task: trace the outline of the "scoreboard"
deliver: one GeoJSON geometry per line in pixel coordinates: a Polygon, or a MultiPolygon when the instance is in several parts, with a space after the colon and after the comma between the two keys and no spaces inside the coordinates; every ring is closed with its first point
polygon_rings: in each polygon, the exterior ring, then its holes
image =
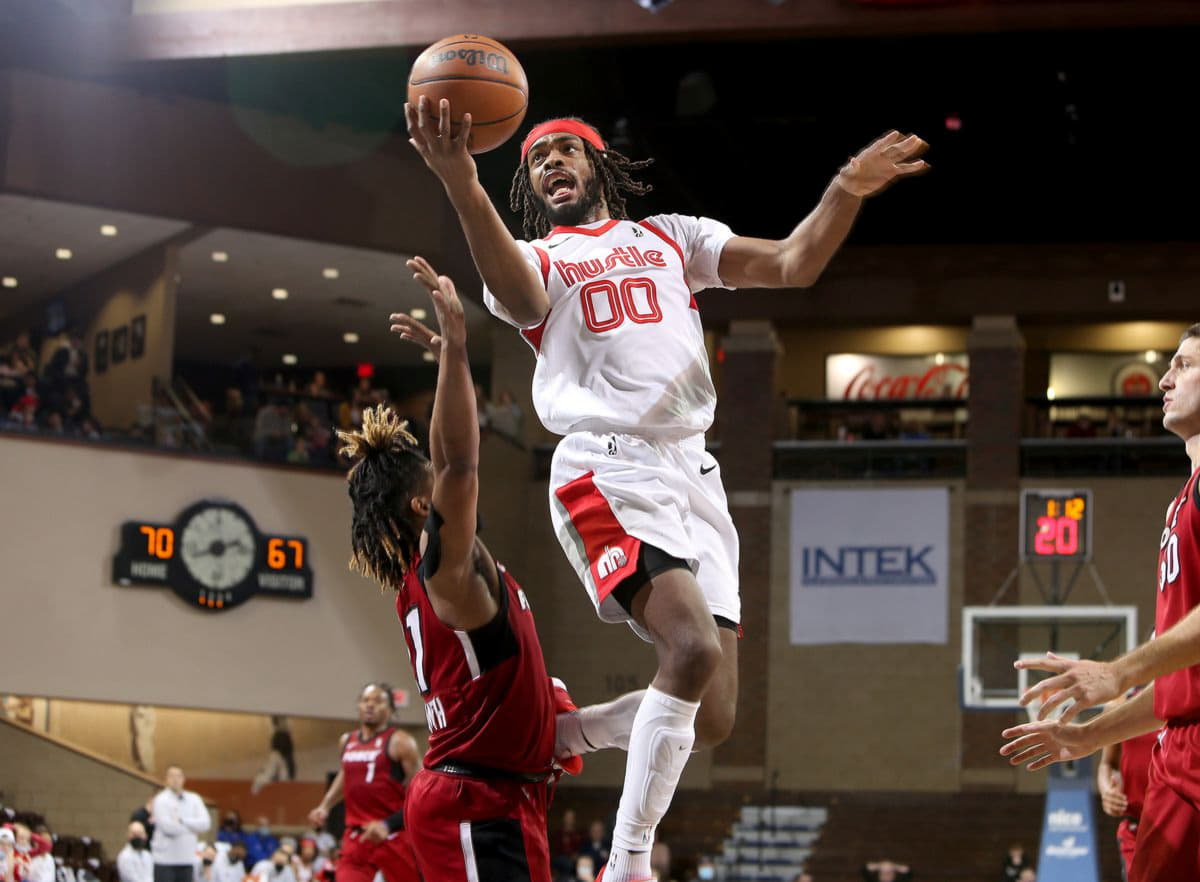
{"type": "Polygon", "coordinates": [[[1092,494],[1089,490],[1025,489],[1021,493],[1021,540],[1020,555],[1022,560],[1064,560],[1087,561],[1092,558],[1092,494]]]}

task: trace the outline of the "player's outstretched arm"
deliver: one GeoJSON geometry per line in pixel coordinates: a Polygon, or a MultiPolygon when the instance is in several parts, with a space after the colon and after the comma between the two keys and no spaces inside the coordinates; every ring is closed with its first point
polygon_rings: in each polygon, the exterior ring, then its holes
{"type": "Polygon", "coordinates": [[[865,198],[881,192],[900,178],[922,173],[930,167],[919,158],[929,146],[916,135],[904,136],[893,130],[875,141],[849,160],[826,189],[817,207],[784,240],[770,240],[736,236],[725,245],[720,259],[719,276],[727,286],[742,288],[807,287],[815,283],[847,236],[865,198]]]}
{"type": "Polygon", "coordinates": [[[1151,682],[1161,676],[1200,663],[1200,607],[1196,607],[1168,630],[1112,662],[1064,659],[1051,653],[1040,659],[1021,660],[1015,663],[1015,667],[1046,671],[1057,675],[1041,681],[1029,689],[1021,699],[1023,705],[1037,699],[1044,701],[1038,718],[1045,719],[1057,705],[1072,699],[1076,704],[1064,713],[1063,719],[1070,722],[1081,709],[1111,701],[1138,684],[1151,682]]]}
{"type": "Polygon", "coordinates": [[[549,310],[549,299],[541,280],[525,259],[478,179],[477,168],[467,148],[471,125],[469,113],[465,115],[458,137],[451,134],[451,114],[449,101],[443,99],[435,112],[423,95],[416,106],[405,104],[406,121],[411,144],[442,182],[459,218],[477,268],[488,288],[518,322],[531,326],[541,321],[549,310]]]}
{"type": "Polygon", "coordinates": [[[444,462],[435,474],[432,503],[443,519],[440,561],[436,573],[425,582],[437,617],[453,628],[470,629],[492,620],[498,608],[496,600],[474,575],[478,491],[479,433],[477,405],[467,352],[465,314],[453,282],[446,276],[438,276],[430,264],[419,256],[407,262],[416,279],[429,290],[438,322],[440,342],[439,370],[431,427],[431,437],[437,437],[444,462]]]}
{"type": "Polygon", "coordinates": [[[1060,720],[1039,720],[1009,728],[1002,732],[1002,737],[1010,740],[1000,748],[1000,754],[1008,758],[1011,765],[1026,765],[1027,770],[1036,771],[1055,763],[1077,759],[1091,754],[1105,746],[1153,731],[1163,723],[1155,717],[1153,706],[1153,686],[1139,693],[1131,700],[1110,709],[1084,724],[1065,723],[1060,720]]]}

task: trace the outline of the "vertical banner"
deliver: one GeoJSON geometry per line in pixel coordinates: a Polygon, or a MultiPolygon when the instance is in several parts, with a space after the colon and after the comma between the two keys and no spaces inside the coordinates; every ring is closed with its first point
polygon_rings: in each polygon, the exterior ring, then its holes
{"type": "Polygon", "coordinates": [[[794,490],[791,508],[790,635],[792,644],[805,645],[840,643],[947,643],[948,634],[949,491],[946,487],[902,489],[794,490]]]}
{"type": "Polygon", "coordinates": [[[1048,779],[1044,821],[1037,872],[1039,882],[1099,882],[1099,873],[1092,800],[1092,765],[1089,757],[1068,766],[1060,764],[1051,766],[1048,779]]]}

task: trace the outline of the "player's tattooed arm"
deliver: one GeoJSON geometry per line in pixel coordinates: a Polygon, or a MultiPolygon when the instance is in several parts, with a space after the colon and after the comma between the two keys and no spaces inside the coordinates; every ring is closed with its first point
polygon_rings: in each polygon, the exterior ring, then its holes
{"type": "Polygon", "coordinates": [[[423,95],[416,106],[405,104],[406,120],[411,144],[441,181],[457,213],[477,268],[488,288],[518,322],[531,326],[541,321],[549,310],[549,299],[541,280],[525,260],[512,236],[478,179],[477,168],[467,148],[471,117],[466,114],[458,136],[452,136],[450,103],[443,98],[436,111],[423,95]]]}
{"type": "Polygon", "coordinates": [[[862,199],[881,192],[901,177],[916,175],[928,170],[928,164],[918,158],[929,148],[917,135],[904,136],[893,130],[869,145],[849,160],[826,189],[819,203],[784,240],[775,240],[735,237],[726,244],[720,259],[719,276],[726,285],[742,288],[808,287],[815,283],[848,235],[862,205],[862,199]]]}
{"type": "Polygon", "coordinates": [[[431,265],[419,256],[407,262],[415,277],[430,293],[437,319],[440,339],[440,359],[432,420],[445,461],[435,475],[432,505],[442,516],[440,561],[437,571],[426,583],[434,609],[441,620],[451,627],[469,629],[491,621],[499,606],[475,570],[479,451],[480,439],[476,398],[467,352],[465,311],[451,279],[437,275],[431,265]]]}

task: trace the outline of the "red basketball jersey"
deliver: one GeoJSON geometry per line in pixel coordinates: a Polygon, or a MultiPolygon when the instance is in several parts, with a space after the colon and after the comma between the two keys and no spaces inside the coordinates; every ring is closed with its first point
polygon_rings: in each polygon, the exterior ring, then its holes
{"type": "Polygon", "coordinates": [[[402,623],[417,684],[423,698],[430,737],[424,763],[428,769],[448,760],[526,774],[544,774],[551,770],[555,733],[555,708],[532,613],[523,590],[501,565],[496,564],[500,588],[499,609],[494,620],[472,631],[454,630],[438,620],[426,592],[418,559],[414,561],[397,593],[396,609],[402,623]]]}
{"type": "Polygon", "coordinates": [[[1149,776],[1149,770],[1152,751],[1159,735],[1158,730],[1140,735],[1122,742],[1119,767],[1127,803],[1126,816],[1135,819],[1140,818],[1149,776]]]}
{"type": "MultiPolygon", "coordinates": [[[[1160,544],[1156,617],[1156,634],[1162,635],[1200,603],[1200,510],[1200,484],[1197,471],[1192,474],[1168,509],[1160,544]]],[[[1200,665],[1195,665],[1157,678],[1154,685],[1154,707],[1157,718],[1169,721],[1193,720],[1200,717],[1200,665]]]]}
{"type": "Polygon", "coordinates": [[[375,736],[364,741],[360,729],[350,733],[341,757],[344,787],[346,827],[362,827],[372,821],[385,819],[403,809],[405,796],[405,774],[401,763],[392,761],[388,755],[388,743],[395,729],[390,726],[375,736]]]}

